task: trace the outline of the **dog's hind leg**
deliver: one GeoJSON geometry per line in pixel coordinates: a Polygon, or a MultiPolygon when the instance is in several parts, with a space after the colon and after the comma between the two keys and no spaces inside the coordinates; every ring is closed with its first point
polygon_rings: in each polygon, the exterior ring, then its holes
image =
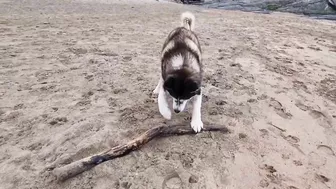
{"type": "Polygon", "coordinates": [[[201,131],[201,130],[203,127],[203,123],[201,119],[201,113],[202,95],[202,91],[200,94],[195,96],[194,98],[195,98],[193,102],[193,108],[192,113],[191,126],[196,133],[201,131]]]}
{"type": "Polygon", "coordinates": [[[159,94],[160,88],[162,84],[163,86],[163,80],[161,76],[159,80],[159,81],[156,87],[153,92],[153,94],[159,94]]]}

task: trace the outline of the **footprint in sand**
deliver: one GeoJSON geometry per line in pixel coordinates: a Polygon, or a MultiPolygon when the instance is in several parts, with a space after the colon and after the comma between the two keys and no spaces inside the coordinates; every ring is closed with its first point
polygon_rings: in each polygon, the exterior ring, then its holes
{"type": "MultiPolygon", "coordinates": [[[[308,164],[313,167],[315,168],[319,168],[325,166],[327,161],[327,158],[332,156],[335,157],[335,153],[331,147],[327,145],[318,145],[317,148],[317,150],[312,152],[308,154],[308,164]]],[[[324,176],[322,175],[319,177],[318,178],[319,180],[324,182],[324,176]]],[[[326,182],[328,182],[327,180],[326,182]]]]}
{"type": "Polygon", "coordinates": [[[310,107],[304,104],[300,101],[297,100],[295,103],[295,107],[296,106],[303,111],[305,111],[309,110],[310,107]]]}
{"type": "Polygon", "coordinates": [[[330,146],[324,145],[318,145],[317,148],[318,152],[323,153],[330,156],[335,156],[335,153],[330,146]]]}
{"type": "Polygon", "coordinates": [[[312,109],[313,108],[304,104],[300,101],[296,101],[295,103],[296,107],[297,107],[303,111],[308,111],[309,109],[309,115],[316,120],[319,124],[320,125],[325,128],[329,128],[332,127],[332,116],[330,116],[326,113],[328,112],[324,112],[312,109]]]}
{"type": "Polygon", "coordinates": [[[309,115],[315,119],[316,119],[320,126],[324,127],[325,128],[331,128],[332,126],[332,120],[331,116],[329,116],[326,112],[322,112],[317,110],[310,110],[309,115]]]}
{"type": "Polygon", "coordinates": [[[323,50],[319,47],[314,45],[310,45],[312,46],[308,46],[308,48],[316,51],[321,51],[323,50]]]}
{"type": "Polygon", "coordinates": [[[59,124],[60,125],[65,123],[69,121],[68,120],[66,117],[58,117],[54,119],[49,122],[50,125],[55,125],[59,124]]]}
{"type": "Polygon", "coordinates": [[[293,82],[293,88],[297,90],[301,90],[305,91],[305,92],[310,94],[311,93],[308,88],[305,84],[305,83],[301,81],[296,80],[294,81],[293,82]]]}
{"type": "Polygon", "coordinates": [[[178,189],[182,188],[182,180],[178,174],[178,173],[174,171],[174,172],[171,173],[166,176],[165,176],[164,180],[162,184],[162,189],[178,189]]]}
{"type": "Polygon", "coordinates": [[[297,166],[302,166],[303,165],[302,161],[298,160],[293,160],[293,163],[297,166]]]}
{"type": "Polygon", "coordinates": [[[297,187],[293,186],[289,186],[288,189],[299,189],[297,187]]]}
{"type": "Polygon", "coordinates": [[[271,98],[269,104],[270,107],[274,107],[273,108],[278,115],[286,119],[290,119],[292,118],[292,114],[286,111],[285,107],[283,107],[283,105],[278,101],[273,98],[271,98]]]}
{"type": "Polygon", "coordinates": [[[273,167],[273,166],[265,164],[261,165],[258,167],[263,170],[265,170],[270,173],[274,173],[278,171],[273,167]]]}
{"type": "Polygon", "coordinates": [[[77,55],[85,54],[88,53],[88,50],[83,48],[69,48],[68,50],[73,53],[77,55]]]}
{"type": "Polygon", "coordinates": [[[296,143],[298,143],[300,140],[298,137],[290,135],[286,136],[285,139],[289,142],[293,144],[296,143]]]}
{"type": "Polygon", "coordinates": [[[315,176],[320,182],[325,183],[330,181],[330,179],[329,178],[325,176],[320,174],[316,174],[315,176]]]}
{"type": "Polygon", "coordinates": [[[321,155],[320,154],[315,152],[312,152],[308,154],[308,163],[309,165],[314,167],[316,168],[320,168],[320,167],[325,165],[327,160],[326,159],[326,158],[321,155]]]}

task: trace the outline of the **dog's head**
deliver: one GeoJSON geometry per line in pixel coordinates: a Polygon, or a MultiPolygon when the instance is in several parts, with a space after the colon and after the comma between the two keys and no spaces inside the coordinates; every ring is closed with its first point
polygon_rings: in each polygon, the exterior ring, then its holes
{"type": "Polygon", "coordinates": [[[190,74],[180,73],[182,72],[178,72],[171,74],[167,75],[163,86],[165,91],[167,91],[173,98],[173,108],[176,113],[183,111],[187,103],[193,96],[198,95],[201,93],[200,83],[200,79],[190,74]]]}

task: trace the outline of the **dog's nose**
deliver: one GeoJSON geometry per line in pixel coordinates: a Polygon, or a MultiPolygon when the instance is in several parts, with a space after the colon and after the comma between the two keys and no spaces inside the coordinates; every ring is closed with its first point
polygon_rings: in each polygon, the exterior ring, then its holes
{"type": "Polygon", "coordinates": [[[181,111],[177,109],[174,109],[175,114],[176,113],[179,113],[181,111]]]}

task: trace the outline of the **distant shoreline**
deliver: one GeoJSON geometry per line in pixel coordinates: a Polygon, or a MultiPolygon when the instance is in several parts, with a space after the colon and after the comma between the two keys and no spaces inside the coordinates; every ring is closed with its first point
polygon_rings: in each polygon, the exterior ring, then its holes
{"type": "Polygon", "coordinates": [[[278,12],[291,13],[293,14],[305,16],[316,19],[320,19],[327,20],[336,21],[336,10],[333,14],[333,12],[319,13],[312,13],[302,12],[292,11],[284,9],[278,9],[276,4],[266,3],[268,2],[262,3],[254,3],[234,2],[192,2],[188,5],[194,5],[199,6],[210,9],[232,10],[237,10],[245,12],[251,12],[263,14],[270,14],[274,12],[278,12]]]}

